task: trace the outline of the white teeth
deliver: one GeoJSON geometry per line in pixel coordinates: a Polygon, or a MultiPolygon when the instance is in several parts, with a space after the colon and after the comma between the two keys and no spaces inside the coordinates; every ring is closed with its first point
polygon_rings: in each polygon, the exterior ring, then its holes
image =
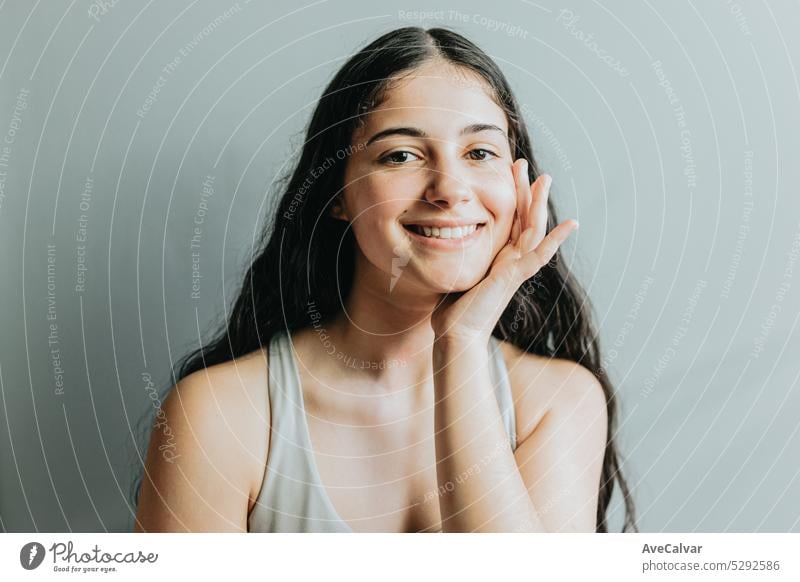
{"type": "Polygon", "coordinates": [[[426,237],[446,239],[457,239],[466,237],[473,233],[478,226],[474,224],[469,226],[451,227],[443,227],[443,228],[423,226],[417,227],[418,231],[421,230],[426,237]]]}

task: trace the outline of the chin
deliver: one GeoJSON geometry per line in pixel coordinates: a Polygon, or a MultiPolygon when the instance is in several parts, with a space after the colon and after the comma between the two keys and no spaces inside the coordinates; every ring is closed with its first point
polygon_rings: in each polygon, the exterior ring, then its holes
{"type": "Polygon", "coordinates": [[[454,274],[451,278],[439,276],[429,282],[436,292],[441,294],[462,292],[470,290],[481,281],[482,277],[476,274],[469,274],[462,273],[454,274]]]}
{"type": "MultiPolygon", "coordinates": [[[[457,256],[416,256],[411,260],[396,260],[392,265],[396,270],[395,274],[387,273],[390,278],[400,275],[397,282],[404,286],[403,282],[409,284],[408,291],[414,289],[428,293],[444,294],[468,291],[476,285],[485,277],[492,262],[492,257],[484,253],[464,253],[457,256]]],[[[397,244],[393,255],[395,259],[399,253],[397,249],[402,245],[397,244]]]]}

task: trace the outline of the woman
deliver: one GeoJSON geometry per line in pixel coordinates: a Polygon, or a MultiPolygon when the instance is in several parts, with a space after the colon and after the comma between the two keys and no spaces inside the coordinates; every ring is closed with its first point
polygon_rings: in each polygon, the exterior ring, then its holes
{"type": "Polygon", "coordinates": [[[558,256],[558,247],[578,225],[573,220],[558,224],[548,195],[551,179],[537,170],[528,135],[508,83],[494,62],[474,44],[452,31],[409,27],[386,33],[356,54],[338,71],[316,106],[300,157],[276,209],[275,220],[249,270],[224,330],[210,343],[185,358],[152,435],[138,505],[136,531],[607,531],[606,514],[615,482],[621,487],[626,510],[625,529],[635,527],[632,506],[613,442],[615,411],[612,388],[603,373],[585,299],[558,256]],[[168,438],[170,456],[161,455],[168,438]]]}

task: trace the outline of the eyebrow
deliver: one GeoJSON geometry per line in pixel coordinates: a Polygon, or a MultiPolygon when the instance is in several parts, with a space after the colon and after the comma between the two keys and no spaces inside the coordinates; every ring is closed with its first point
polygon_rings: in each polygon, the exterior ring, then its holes
{"type": "MultiPolygon", "coordinates": [[[[402,135],[419,138],[426,138],[430,136],[421,129],[413,127],[392,127],[380,131],[373,135],[366,143],[367,147],[374,142],[392,135],[402,135]]],[[[504,137],[508,137],[506,133],[502,128],[493,124],[478,123],[469,125],[463,128],[458,135],[462,136],[487,131],[499,131],[504,137]]]]}

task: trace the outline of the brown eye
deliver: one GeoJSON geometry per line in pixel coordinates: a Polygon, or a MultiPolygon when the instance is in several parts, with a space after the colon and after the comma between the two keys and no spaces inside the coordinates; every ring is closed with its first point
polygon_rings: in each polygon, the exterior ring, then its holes
{"type": "Polygon", "coordinates": [[[398,152],[393,152],[381,158],[381,162],[390,164],[395,165],[401,165],[405,163],[410,161],[414,161],[413,159],[409,159],[408,156],[410,156],[417,160],[417,156],[410,152],[406,151],[396,151],[398,152]]]}
{"type": "Polygon", "coordinates": [[[477,148],[470,151],[468,155],[474,160],[479,161],[484,161],[493,157],[498,157],[494,152],[481,148],[477,148]]]}

